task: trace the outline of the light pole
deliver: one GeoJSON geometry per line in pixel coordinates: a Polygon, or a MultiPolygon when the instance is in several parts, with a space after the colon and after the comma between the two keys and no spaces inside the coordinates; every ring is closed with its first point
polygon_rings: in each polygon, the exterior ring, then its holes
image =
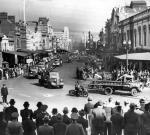
{"type": "Polygon", "coordinates": [[[128,52],[131,44],[131,40],[125,41],[124,39],[123,44],[125,46],[126,52],[126,69],[128,73],[128,52]]]}

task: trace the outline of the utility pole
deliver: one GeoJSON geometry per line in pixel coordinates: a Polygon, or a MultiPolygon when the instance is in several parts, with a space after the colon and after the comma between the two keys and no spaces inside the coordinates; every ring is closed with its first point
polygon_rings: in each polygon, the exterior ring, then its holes
{"type": "Polygon", "coordinates": [[[24,0],[23,7],[23,15],[24,25],[26,25],[26,0],[24,0]]]}

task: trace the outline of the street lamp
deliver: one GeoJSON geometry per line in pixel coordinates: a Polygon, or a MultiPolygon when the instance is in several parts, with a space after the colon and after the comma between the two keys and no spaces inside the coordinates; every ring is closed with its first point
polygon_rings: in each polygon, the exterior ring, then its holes
{"type": "Polygon", "coordinates": [[[131,40],[125,41],[124,39],[123,44],[125,46],[126,52],[126,69],[128,73],[128,52],[131,44],[131,40]]]}

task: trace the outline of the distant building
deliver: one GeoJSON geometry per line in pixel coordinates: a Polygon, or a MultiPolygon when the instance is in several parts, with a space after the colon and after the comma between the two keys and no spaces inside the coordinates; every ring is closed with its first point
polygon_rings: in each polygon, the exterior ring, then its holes
{"type": "Polygon", "coordinates": [[[54,36],[56,36],[57,40],[57,47],[61,48],[62,49],[68,50],[69,51],[72,47],[71,48],[72,44],[69,34],[69,29],[66,25],[64,28],[64,31],[62,32],[54,32],[54,36]]]}
{"type": "Polygon", "coordinates": [[[4,49],[3,47],[4,50],[1,51],[4,51],[15,50],[15,17],[13,16],[7,16],[9,15],[5,12],[1,12],[0,15],[0,32],[2,37],[0,38],[6,39],[6,38],[8,39],[8,43],[6,44],[11,44],[6,47],[9,47],[4,49]]]}
{"type": "Polygon", "coordinates": [[[26,42],[27,42],[26,46],[28,50],[33,50],[33,51],[37,50],[41,50],[42,49],[42,45],[40,44],[41,40],[42,37],[40,32],[38,32],[38,22],[34,21],[28,21],[26,25],[26,42]]]}
{"type": "Polygon", "coordinates": [[[48,35],[49,29],[48,25],[49,19],[45,17],[40,17],[38,21],[38,28],[37,28],[39,33],[41,33],[41,44],[44,50],[45,49],[49,49],[49,33],[48,35]]]}

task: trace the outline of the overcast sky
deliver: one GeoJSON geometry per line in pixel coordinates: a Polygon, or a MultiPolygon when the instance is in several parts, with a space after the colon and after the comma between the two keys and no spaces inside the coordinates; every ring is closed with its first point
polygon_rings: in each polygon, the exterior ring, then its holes
{"type": "MultiPolygon", "coordinates": [[[[26,16],[27,20],[37,20],[38,17],[46,17],[50,18],[51,23],[54,28],[62,28],[65,26],[69,26],[70,30],[75,31],[86,31],[90,30],[93,32],[99,32],[102,27],[104,27],[105,22],[109,17],[110,19],[111,12],[113,7],[124,5],[128,5],[130,2],[130,0],[26,0],[26,16]]],[[[1,13],[3,11],[7,12],[11,15],[16,15],[17,20],[23,18],[23,0],[0,0],[0,9],[1,13]]]]}

